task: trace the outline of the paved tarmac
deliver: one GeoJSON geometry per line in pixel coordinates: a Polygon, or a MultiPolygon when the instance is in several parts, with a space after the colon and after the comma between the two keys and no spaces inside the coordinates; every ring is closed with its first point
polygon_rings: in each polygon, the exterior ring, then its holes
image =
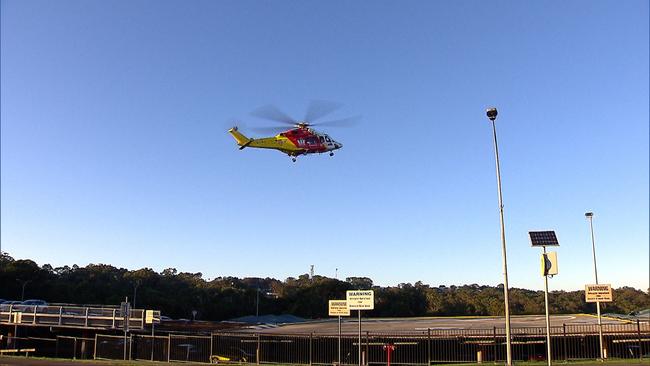
{"type": "MultiPolygon", "coordinates": [[[[462,329],[466,330],[481,329],[505,328],[505,317],[430,317],[428,318],[380,318],[362,319],[362,330],[375,333],[424,332],[428,329],[437,330],[449,330],[462,329]]],[[[338,334],[338,322],[336,318],[317,321],[313,321],[276,326],[266,325],[258,325],[245,328],[241,331],[269,334],[338,334]]],[[[551,316],[551,326],[561,327],[565,324],[572,325],[593,326],[597,325],[597,317],[589,315],[577,314],[575,315],[563,315],[551,316]]],[[[532,315],[530,316],[511,316],[511,328],[545,327],[545,315],[532,315]]],[[[356,334],[358,330],[358,321],[355,313],[351,317],[342,318],[342,334],[356,334]]],[[[603,324],[626,324],[625,321],[603,317],[603,324]]]]}

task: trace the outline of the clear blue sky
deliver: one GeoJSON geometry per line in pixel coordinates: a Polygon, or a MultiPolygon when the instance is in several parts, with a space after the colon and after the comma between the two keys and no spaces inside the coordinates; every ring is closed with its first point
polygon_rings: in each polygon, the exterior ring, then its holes
{"type": "Polygon", "coordinates": [[[491,128],[484,108],[497,105],[511,287],[540,289],[539,250],[528,246],[528,229],[555,229],[562,244],[558,251],[560,274],[550,281],[550,289],[577,289],[593,281],[589,227],[583,212],[594,211],[600,283],[649,288],[649,10],[647,1],[573,1],[551,2],[488,1],[33,1],[1,0],[1,249],[16,257],[54,265],[104,263],[134,269],[145,267],[204,273],[205,278],[230,275],[284,278],[307,273],[312,263],[318,275],[369,276],[382,286],[421,280],[429,284],[499,284],[502,280],[498,209],[491,128]],[[346,105],[333,118],[362,114],[363,122],[352,128],[323,129],[345,145],[335,156],[302,157],[295,164],[277,151],[239,150],[225,130],[236,121],[247,135],[252,127],[268,125],[248,114],[255,108],[272,102],[298,118],[310,99],[334,100],[346,105]]]}

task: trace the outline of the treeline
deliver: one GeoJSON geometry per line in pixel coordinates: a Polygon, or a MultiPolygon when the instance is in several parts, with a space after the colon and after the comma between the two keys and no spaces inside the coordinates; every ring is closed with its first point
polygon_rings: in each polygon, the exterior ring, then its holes
{"type": "MultiPolygon", "coordinates": [[[[395,317],[461,315],[503,315],[503,287],[475,285],[432,287],[421,282],[401,284],[394,287],[375,287],[371,279],[363,277],[349,277],[345,281],[316,275],[312,278],[305,274],[282,281],[270,278],[252,278],[220,277],[207,282],[200,273],[178,273],[173,267],[159,273],[147,268],[132,271],[103,264],[92,264],[85,267],[67,266],[54,268],[47,264],[40,267],[32,260],[16,260],[5,254],[0,259],[0,299],[20,300],[24,295],[24,299],[42,299],[52,303],[97,304],[119,304],[127,295],[137,308],[159,309],[165,315],[175,318],[190,318],[193,310],[197,310],[197,319],[222,320],[254,314],[259,303],[259,314],[292,314],[307,318],[327,318],[328,299],[344,299],[346,289],[375,289],[375,310],[363,315],[374,317],[395,317]]],[[[614,303],[602,304],[602,312],[627,313],[650,306],[650,294],[630,287],[614,289],[614,303]]],[[[550,313],[595,313],[595,305],[585,303],[583,291],[553,291],[550,297],[550,313]]],[[[511,314],[544,314],[544,292],[512,288],[510,294],[511,314]]]]}

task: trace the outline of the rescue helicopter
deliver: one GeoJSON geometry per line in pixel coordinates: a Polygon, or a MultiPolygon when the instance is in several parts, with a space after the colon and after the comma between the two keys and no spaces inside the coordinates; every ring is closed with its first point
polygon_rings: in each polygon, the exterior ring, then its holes
{"type": "Polygon", "coordinates": [[[343,145],[332,138],[327,134],[315,131],[311,126],[350,126],[361,118],[357,116],[337,120],[315,123],[314,121],[333,112],[341,106],[336,103],[321,101],[312,101],[303,120],[296,120],[272,105],[263,106],[252,112],[254,116],[292,126],[294,128],[281,127],[255,128],[260,132],[274,132],[281,130],[278,134],[272,137],[250,138],[241,133],[236,125],[227,131],[234,137],[240,150],[251,148],[274,149],[286,154],[295,162],[300,155],[329,153],[330,157],[334,155],[334,151],[340,149],[343,145]]]}

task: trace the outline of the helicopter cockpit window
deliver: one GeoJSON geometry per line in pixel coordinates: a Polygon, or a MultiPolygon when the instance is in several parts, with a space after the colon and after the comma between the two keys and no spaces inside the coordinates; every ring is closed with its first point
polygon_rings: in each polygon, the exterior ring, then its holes
{"type": "Polygon", "coordinates": [[[325,139],[329,144],[331,141],[328,135],[327,137],[326,135],[325,139]]]}
{"type": "Polygon", "coordinates": [[[323,136],[320,136],[319,138],[321,143],[324,143],[324,139],[325,140],[323,136]]]}

